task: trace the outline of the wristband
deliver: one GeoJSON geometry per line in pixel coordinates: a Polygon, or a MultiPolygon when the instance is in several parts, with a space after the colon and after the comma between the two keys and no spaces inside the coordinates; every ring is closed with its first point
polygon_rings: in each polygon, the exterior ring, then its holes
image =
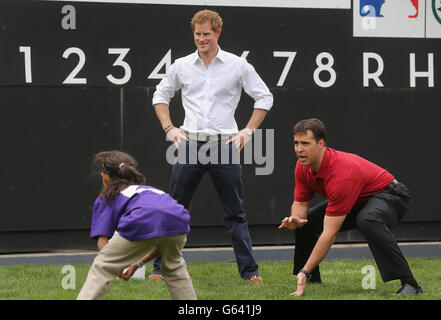
{"type": "Polygon", "coordinates": [[[164,130],[166,134],[172,129],[174,128],[173,124],[171,124],[167,126],[164,130]]]}
{"type": "Polygon", "coordinates": [[[301,273],[305,274],[308,280],[311,279],[311,274],[304,269],[302,269],[298,272],[301,273]]]}
{"type": "Polygon", "coordinates": [[[252,136],[253,134],[253,130],[249,128],[244,128],[244,132],[249,136],[252,136]]]}
{"type": "Polygon", "coordinates": [[[146,263],[142,262],[142,260],[138,261],[136,264],[138,267],[139,268],[143,267],[145,264],[146,263]]]}

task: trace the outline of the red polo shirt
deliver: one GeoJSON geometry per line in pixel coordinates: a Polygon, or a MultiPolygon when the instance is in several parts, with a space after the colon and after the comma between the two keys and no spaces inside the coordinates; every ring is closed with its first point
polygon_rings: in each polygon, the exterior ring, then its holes
{"type": "Polygon", "coordinates": [[[395,177],[384,169],[364,159],[357,155],[326,148],[325,152],[319,172],[313,172],[310,166],[304,166],[297,162],[295,170],[295,183],[294,200],[300,202],[311,201],[316,191],[329,200],[326,212],[327,216],[339,216],[348,214],[352,209],[356,203],[361,203],[367,201],[369,197],[384,190],[386,186],[390,185],[395,177]]]}

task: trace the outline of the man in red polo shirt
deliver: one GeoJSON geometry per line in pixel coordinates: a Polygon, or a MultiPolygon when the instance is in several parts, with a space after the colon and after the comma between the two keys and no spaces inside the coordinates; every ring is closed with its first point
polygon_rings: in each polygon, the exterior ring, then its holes
{"type": "Polygon", "coordinates": [[[400,279],[402,286],[398,294],[414,295],[422,292],[413,275],[390,229],[397,225],[407,211],[410,195],[406,186],[396,180],[393,175],[382,168],[356,155],[339,151],[326,147],[326,130],[324,125],[319,119],[307,119],[299,122],[294,126],[294,134],[295,152],[298,158],[295,170],[295,183],[294,200],[291,210],[291,216],[284,219],[279,227],[295,230],[296,243],[294,259],[294,273],[298,276],[297,290],[290,295],[300,296],[304,292],[307,281],[321,283],[319,265],[332,245],[338,232],[356,228],[364,235],[382,276],[383,282],[400,279]],[[310,202],[316,192],[328,199],[309,210],[310,202]]]}

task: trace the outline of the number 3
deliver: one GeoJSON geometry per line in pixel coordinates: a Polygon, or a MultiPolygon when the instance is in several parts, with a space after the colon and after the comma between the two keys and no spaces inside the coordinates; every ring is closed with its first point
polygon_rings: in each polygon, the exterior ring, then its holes
{"type": "Polygon", "coordinates": [[[111,74],[107,75],[107,79],[112,83],[118,85],[122,85],[126,83],[130,80],[132,72],[129,64],[123,60],[129,51],[131,49],[127,48],[109,48],[108,51],[109,54],[119,54],[118,58],[116,60],[113,65],[114,66],[119,66],[123,68],[124,70],[124,76],[121,78],[116,78],[112,75],[111,74]]]}

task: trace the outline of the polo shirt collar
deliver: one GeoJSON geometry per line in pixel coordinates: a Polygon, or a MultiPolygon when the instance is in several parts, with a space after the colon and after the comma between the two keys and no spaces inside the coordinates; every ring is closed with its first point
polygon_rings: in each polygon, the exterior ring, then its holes
{"type": "Polygon", "coordinates": [[[318,170],[317,174],[313,171],[311,167],[309,167],[309,172],[315,176],[316,178],[325,179],[327,176],[329,166],[330,152],[329,148],[327,146],[322,160],[322,162],[319,171],[318,170]]]}

